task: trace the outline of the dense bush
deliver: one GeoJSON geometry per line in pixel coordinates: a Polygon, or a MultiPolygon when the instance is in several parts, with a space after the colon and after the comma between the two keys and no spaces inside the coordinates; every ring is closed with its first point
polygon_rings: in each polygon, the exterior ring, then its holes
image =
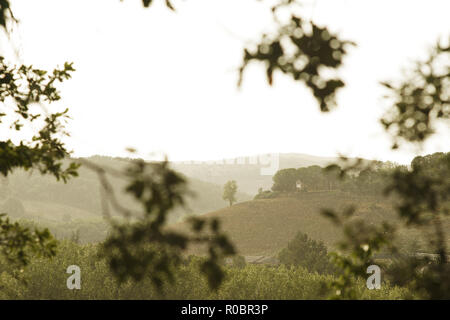
{"type": "Polygon", "coordinates": [[[327,253],[327,249],[323,242],[316,241],[310,238],[305,234],[299,232],[294,239],[289,242],[288,246],[279,253],[279,259],[281,263],[290,266],[300,266],[305,268],[311,272],[316,272],[320,274],[331,274],[334,270],[333,266],[330,261],[327,253]]]}

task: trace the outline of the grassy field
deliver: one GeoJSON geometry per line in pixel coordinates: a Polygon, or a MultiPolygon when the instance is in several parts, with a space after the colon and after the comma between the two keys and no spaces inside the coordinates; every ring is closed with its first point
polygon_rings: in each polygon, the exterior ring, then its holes
{"type": "MultiPolygon", "coordinates": [[[[223,228],[237,247],[239,254],[244,255],[273,255],[286,246],[288,242],[300,231],[307,234],[313,239],[323,241],[327,246],[332,247],[340,237],[340,233],[331,222],[320,214],[321,208],[343,209],[353,204],[357,209],[355,216],[370,221],[377,222],[383,219],[392,219],[394,215],[392,204],[386,199],[368,196],[361,196],[339,192],[323,192],[319,193],[302,193],[295,197],[288,197],[269,199],[254,200],[241,203],[216,211],[206,214],[206,217],[219,217],[223,228]]],[[[181,223],[176,226],[177,229],[186,229],[186,223],[181,223]]]]}

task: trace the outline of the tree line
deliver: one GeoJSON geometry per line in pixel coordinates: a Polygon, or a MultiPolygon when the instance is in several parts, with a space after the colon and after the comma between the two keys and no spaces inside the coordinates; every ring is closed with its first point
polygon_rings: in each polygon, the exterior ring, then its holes
{"type": "Polygon", "coordinates": [[[361,194],[382,195],[386,186],[389,184],[392,178],[392,174],[395,170],[408,171],[411,166],[419,165],[430,175],[440,175],[445,174],[446,157],[448,153],[439,152],[423,156],[418,156],[413,159],[409,166],[396,164],[391,162],[374,161],[371,165],[359,170],[343,170],[343,167],[336,165],[325,167],[321,167],[317,165],[307,167],[280,169],[273,177],[273,183],[271,191],[260,189],[257,198],[262,198],[267,197],[274,193],[311,192],[318,191],[330,191],[337,190],[361,194]]]}

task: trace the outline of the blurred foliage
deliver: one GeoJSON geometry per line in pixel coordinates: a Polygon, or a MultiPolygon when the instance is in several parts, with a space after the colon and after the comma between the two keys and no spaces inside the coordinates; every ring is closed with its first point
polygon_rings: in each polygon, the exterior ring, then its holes
{"type": "Polygon", "coordinates": [[[389,92],[387,98],[393,102],[393,107],[389,109],[381,121],[387,131],[392,135],[394,142],[393,148],[398,148],[400,141],[413,142],[423,142],[434,132],[435,126],[438,120],[444,121],[446,125],[449,125],[450,110],[450,44],[446,45],[442,45],[438,42],[432,49],[428,59],[425,61],[420,61],[416,62],[415,68],[407,74],[404,80],[398,83],[386,82],[382,82],[389,92]]]}
{"type": "Polygon", "coordinates": [[[10,7],[9,0],[0,0],[0,27],[3,27],[6,31],[7,27],[7,23],[11,20],[15,21],[15,18],[10,7]]]}
{"type": "MultiPolygon", "coordinates": [[[[338,89],[344,86],[344,82],[337,77],[331,78],[324,75],[339,68],[347,51],[347,47],[355,44],[350,41],[344,41],[324,27],[319,26],[312,22],[304,19],[297,15],[293,14],[287,19],[282,19],[280,13],[300,5],[299,1],[291,0],[281,0],[270,8],[277,27],[276,33],[264,33],[259,41],[254,44],[254,48],[244,48],[243,61],[239,71],[238,87],[242,84],[244,72],[250,62],[256,61],[264,64],[268,83],[272,86],[274,72],[279,71],[295,80],[303,83],[311,90],[313,95],[318,102],[321,111],[328,111],[336,106],[335,94],[338,89]]],[[[169,0],[165,0],[166,7],[174,11],[174,7],[169,0]]],[[[143,0],[143,6],[148,7],[152,4],[153,0],[143,0]]]]}
{"type": "MultiPolygon", "coordinates": [[[[399,200],[397,212],[402,224],[422,230],[432,249],[433,253],[423,256],[414,254],[405,256],[395,247],[390,228],[385,222],[382,229],[367,230],[363,223],[342,243],[350,253],[346,256],[336,254],[338,264],[342,270],[341,281],[334,284],[337,292],[343,297],[354,297],[354,293],[348,291],[349,284],[354,277],[363,276],[364,268],[371,264],[374,253],[386,245],[397,258],[394,264],[389,267],[386,275],[391,281],[411,288],[423,298],[440,299],[450,299],[450,284],[447,241],[448,235],[442,219],[449,215],[450,175],[450,153],[437,153],[424,157],[419,156],[412,161],[410,168],[402,167],[394,168],[387,176],[387,185],[384,191],[386,195],[395,194],[399,200]],[[359,234],[366,244],[361,244],[359,234]],[[368,250],[360,250],[361,245],[368,250]],[[429,233],[430,228],[434,231],[429,233]]],[[[389,91],[388,99],[393,105],[381,120],[386,131],[391,134],[394,142],[392,148],[398,148],[401,142],[413,143],[420,147],[434,132],[439,121],[448,124],[450,113],[450,46],[443,45],[439,42],[432,48],[427,61],[418,61],[414,69],[406,75],[405,79],[397,84],[390,82],[381,82],[389,91]]],[[[329,167],[341,171],[340,178],[344,177],[347,172],[373,172],[373,163],[365,164],[361,161],[342,170],[336,164],[329,167]]],[[[334,221],[338,221],[336,213],[331,210],[324,210],[325,214],[334,221]]]]}
{"type": "MultiPolygon", "coordinates": [[[[167,221],[168,214],[173,208],[184,204],[185,188],[185,179],[168,167],[168,162],[156,163],[146,163],[141,160],[131,162],[125,172],[109,168],[108,170],[87,161],[83,163],[98,174],[102,186],[105,216],[112,225],[112,230],[103,246],[103,253],[107,258],[114,275],[122,282],[130,278],[138,280],[149,274],[154,284],[160,288],[164,276],[171,278],[172,273],[171,264],[176,263],[180,260],[180,252],[186,249],[189,242],[206,243],[208,247],[208,259],[202,263],[201,270],[207,277],[211,288],[217,288],[224,277],[219,262],[224,256],[234,254],[234,249],[220,229],[218,220],[205,221],[199,218],[191,219],[193,230],[198,234],[192,237],[163,229],[167,221]],[[141,214],[135,215],[118,201],[108,180],[108,174],[122,177],[128,181],[126,192],[131,194],[143,209],[141,214]],[[114,209],[130,220],[125,225],[108,215],[108,207],[112,204],[114,209]]],[[[63,121],[67,118],[67,111],[51,113],[43,106],[61,99],[55,83],[71,78],[71,72],[75,71],[71,63],[65,63],[63,69],[55,69],[50,75],[46,71],[23,65],[19,67],[12,66],[5,61],[4,57],[0,57],[0,101],[2,105],[0,119],[16,115],[17,119],[11,124],[11,128],[20,131],[27,123],[33,133],[37,131],[30,125],[42,120],[43,126],[28,142],[22,140],[18,146],[10,140],[0,142],[0,171],[5,177],[15,169],[38,169],[41,174],[51,174],[65,182],[71,177],[78,175],[79,162],[72,162],[64,170],[62,160],[68,157],[69,153],[59,136],[69,135],[64,129],[63,121]],[[39,103],[42,112],[33,112],[31,106],[39,103]],[[11,104],[14,111],[6,108],[11,104]]],[[[47,249],[44,245],[51,237],[48,230],[34,233],[39,241],[30,247],[31,235],[28,230],[17,223],[11,224],[6,219],[2,224],[6,236],[2,246],[4,253],[17,252],[16,258],[22,263],[26,262],[25,250],[28,246],[36,252],[38,248],[47,249]]],[[[7,19],[13,17],[7,1],[0,1],[1,25],[7,31],[7,19]]],[[[144,6],[149,6],[152,1],[143,1],[144,6]]],[[[166,1],[167,6],[171,7],[171,3],[166,1]]]]}
{"type": "Polygon", "coordinates": [[[14,265],[17,265],[19,269],[25,266],[29,263],[30,257],[37,255],[48,257],[55,255],[56,245],[56,241],[47,229],[40,230],[38,229],[31,230],[16,222],[10,222],[9,218],[5,217],[7,214],[0,214],[0,252],[8,261],[14,265]]]}
{"type": "Polygon", "coordinates": [[[332,252],[330,255],[333,262],[337,268],[337,278],[327,285],[332,289],[330,298],[335,299],[358,299],[358,293],[355,288],[355,284],[358,278],[367,278],[366,270],[368,266],[376,264],[373,257],[374,253],[379,252],[383,246],[388,245],[392,239],[394,231],[394,227],[386,222],[379,225],[368,223],[362,219],[351,219],[355,211],[353,207],[349,207],[341,213],[337,213],[333,210],[327,209],[322,210],[322,214],[327,217],[343,230],[343,238],[338,244],[338,252],[332,252]]]}
{"type": "Polygon", "coordinates": [[[328,111],[336,106],[335,94],[338,89],[344,86],[344,82],[338,78],[326,78],[325,74],[338,69],[341,65],[348,46],[355,44],[349,41],[343,41],[325,27],[321,27],[294,14],[285,22],[277,14],[288,6],[299,4],[295,1],[282,1],[271,8],[274,20],[278,27],[274,34],[265,33],[257,44],[255,49],[248,48],[244,50],[243,62],[240,68],[238,86],[242,83],[244,71],[250,62],[255,61],[264,63],[268,82],[272,86],[274,72],[279,71],[283,74],[290,76],[295,81],[303,82],[312,92],[319,104],[321,111],[328,111]]]}
{"type": "Polygon", "coordinates": [[[44,102],[48,104],[60,100],[60,96],[54,82],[61,82],[70,78],[74,69],[71,63],[65,63],[63,69],[56,69],[50,74],[43,70],[23,65],[19,67],[8,65],[4,58],[0,56],[0,100],[1,104],[0,115],[0,123],[3,123],[5,116],[15,117],[10,126],[11,130],[21,131],[25,126],[35,134],[29,141],[22,140],[19,145],[14,144],[12,140],[0,141],[0,173],[6,177],[13,169],[22,168],[26,170],[36,168],[43,174],[52,174],[58,179],[65,181],[71,177],[77,175],[78,164],[72,163],[66,168],[62,168],[62,160],[67,157],[69,153],[60,139],[60,135],[69,135],[64,129],[63,121],[67,118],[67,111],[52,113],[42,106],[44,102]],[[35,104],[40,104],[43,109],[43,113],[33,113],[31,107],[35,104]],[[41,119],[41,128],[35,133],[34,127],[39,125],[41,119]]]}
{"type": "MultiPolygon", "coordinates": [[[[142,3],[145,8],[147,8],[151,6],[154,3],[153,0],[142,0],[142,3]]],[[[164,0],[166,7],[173,11],[175,11],[175,8],[170,0],[164,0]]],[[[122,1],[124,0],[120,0],[122,1]]]]}
{"type": "MultiPolygon", "coordinates": [[[[411,168],[400,167],[393,170],[385,188],[385,194],[395,194],[397,201],[397,214],[399,218],[399,225],[395,226],[390,223],[372,224],[362,220],[352,218],[355,209],[351,208],[340,214],[330,209],[323,210],[323,214],[338,225],[343,230],[345,237],[339,245],[340,252],[333,253],[334,261],[341,271],[340,278],[331,284],[335,292],[332,298],[347,298],[354,299],[356,294],[352,285],[358,277],[366,277],[366,269],[370,264],[375,264],[374,255],[384,249],[391,253],[394,263],[384,269],[385,275],[392,283],[407,287],[419,297],[434,299],[450,299],[450,285],[447,240],[447,230],[443,223],[443,218],[449,215],[450,204],[449,200],[450,190],[450,153],[436,153],[425,157],[417,156],[411,163],[411,168]],[[400,226],[407,227],[414,227],[422,232],[423,236],[429,243],[432,253],[423,255],[415,253],[404,255],[395,240],[396,231],[400,226]]],[[[342,170],[355,169],[355,164],[342,170]]]]}
{"type": "Polygon", "coordinates": [[[411,170],[395,170],[393,173],[391,183],[386,189],[386,193],[394,193],[400,196],[401,201],[398,207],[398,211],[408,224],[422,225],[436,222],[434,219],[437,214],[442,216],[449,215],[450,211],[449,201],[450,197],[450,153],[435,153],[424,157],[420,156],[413,159],[411,163],[411,170]]]}
{"type": "Polygon", "coordinates": [[[436,257],[431,260],[427,257],[416,257],[407,259],[407,264],[403,263],[403,273],[395,273],[392,280],[396,282],[399,276],[402,280],[407,272],[411,276],[408,284],[428,298],[435,299],[450,299],[450,274],[449,253],[447,245],[448,230],[443,223],[443,219],[449,215],[450,211],[450,153],[437,153],[423,157],[416,157],[411,164],[411,170],[399,170],[394,173],[392,183],[385,192],[398,194],[401,200],[397,209],[398,213],[406,224],[421,228],[432,227],[433,235],[425,234],[436,257]]]}
{"type": "MultiPolygon", "coordinates": [[[[70,78],[73,69],[72,64],[66,63],[62,69],[55,69],[50,75],[46,71],[23,65],[19,67],[8,65],[3,57],[0,57],[0,123],[4,123],[5,119],[11,119],[10,130],[20,131],[26,127],[24,131],[31,130],[34,134],[29,141],[22,140],[17,146],[12,140],[0,141],[0,173],[5,179],[14,169],[21,168],[26,170],[37,169],[43,174],[51,174],[64,182],[71,177],[76,176],[78,164],[72,163],[63,169],[62,161],[69,153],[60,139],[60,135],[68,135],[64,130],[63,121],[67,116],[67,109],[62,112],[50,112],[41,104],[54,102],[60,99],[59,93],[55,86],[55,82],[61,82],[70,78]],[[40,113],[32,113],[32,106],[39,104],[44,112],[40,113]],[[35,128],[39,126],[40,119],[40,127],[36,132],[35,128]]],[[[25,266],[31,254],[41,254],[48,257],[54,255],[56,243],[47,229],[42,230],[36,229],[32,231],[17,222],[11,223],[3,214],[0,218],[0,248],[3,255],[7,257],[10,262],[25,266]]],[[[23,205],[12,199],[7,199],[2,206],[4,210],[10,210],[13,215],[20,215],[24,213],[23,205]]],[[[2,1],[0,11],[3,15],[8,11],[7,2],[2,1]]],[[[1,25],[5,27],[4,16],[0,20],[1,25]]],[[[8,190],[8,186],[2,183],[3,187],[8,190]]]]}

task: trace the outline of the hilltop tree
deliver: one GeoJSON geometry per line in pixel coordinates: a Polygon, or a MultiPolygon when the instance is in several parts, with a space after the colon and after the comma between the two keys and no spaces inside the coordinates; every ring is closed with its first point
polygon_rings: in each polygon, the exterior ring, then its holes
{"type": "Polygon", "coordinates": [[[287,192],[292,192],[296,190],[296,182],[298,179],[298,173],[296,169],[292,168],[287,168],[289,169],[283,169],[276,172],[272,179],[273,181],[272,191],[287,192]]]}
{"type": "Polygon", "coordinates": [[[237,184],[235,180],[230,180],[224,185],[223,192],[223,196],[222,196],[224,200],[228,201],[230,206],[232,206],[235,201],[236,203],[236,198],[235,198],[237,190],[237,184]]]}
{"type": "Polygon", "coordinates": [[[326,188],[326,180],[321,167],[317,165],[306,167],[297,169],[297,176],[299,180],[301,180],[304,185],[310,190],[320,190],[326,188]]]}

